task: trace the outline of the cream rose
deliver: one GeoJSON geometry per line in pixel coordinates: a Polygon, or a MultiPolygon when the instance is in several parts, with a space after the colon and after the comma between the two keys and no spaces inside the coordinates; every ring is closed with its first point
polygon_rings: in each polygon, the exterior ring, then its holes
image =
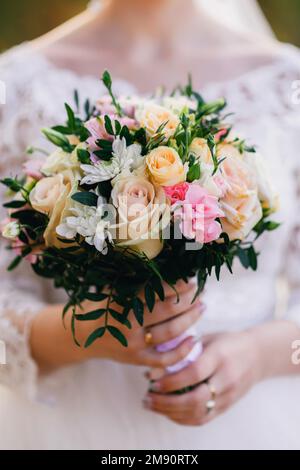
{"type": "Polygon", "coordinates": [[[134,250],[145,254],[150,259],[155,258],[161,251],[163,247],[163,242],[161,239],[161,231],[170,223],[170,208],[163,188],[155,186],[144,177],[131,176],[127,178],[120,179],[116,182],[111,195],[113,204],[117,209],[118,217],[116,235],[117,241],[117,245],[130,247],[134,250]]]}
{"type": "Polygon", "coordinates": [[[165,107],[174,113],[179,115],[184,112],[188,112],[190,110],[196,111],[197,107],[197,106],[196,102],[184,96],[177,96],[175,97],[165,97],[163,100],[163,106],[165,107]]]}
{"type": "Polygon", "coordinates": [[[67,170],[72,170],[78,178],[81,176],[82,172],[80,168],[80,163],[77,157],[77,149],[86,147],[85,144],[81,144],[76,147],[72,153],[65,152],[61,149],[56,150],[46,158],[45,162],[41,168],[42,173],[47,176],[52,176],[58,174],[67,170]]]}
{"type": "Polygon", "coordinates": [[[221,199],[221,206],[224,212],[225,216],[221,221],[224,230],[229,236],[231,240],[235,239],[239,239],[243,240],[260,220],[262,216],[262,209],[258,194],[256,175],[250,165],[240,157],[236,158],[234,150],[231,157],[228,152],[226,158],[221,165],[221,171],[224,187],[224,195],[221,199]]]}
{"type": "Polygon", "coordinates": [[[64,178],[62,174],[58,174],[58,175],[41,179],[34,187],[30,194],[30,202],[32,206],[36,211],[49,215],[51,214],[58,200],[65,189],[64,178]]]}
{"type": "Polygon", "coordinates": [[[30,201],[33,208],[38,211],[47,214],[49,217],[49,222],[44,234],[45,242],[47,246],[54,246],[59,248],[65,246],[57,237],[56,230],[62,219],[66,217],[69,208],[72,204],[71,196],[76,192],[77,184],[77,180],[74,176],[73,172],[69,170],[55,176],[44,178],[38,182],[30,194],[30,201]]]}
{"type": "Polygon", "coordinates": [[[187,166],[183,164],[181,159],[179,155],[175,149],[165,146],[160,146],[149,153],[146,157],[146,165],[150,174],[150,177],[154,184],[162,186],[172,186],[179,183],[186,181],[187,166]]]}
{"type": "Polygon", "coordinates": [[[166,139],[168,139],[173,136],[180,122],[179,117],[166,108],[155,104],[145,104],[142,108],[138,109],[136,113],[136,118],[140,125],[140,126],[145,128],[149,136],[153,136],[157,131],[159,127],[163,124],[165,125],[162,131],[166,139]]]}
{"type": "Polygon", "coordinates": [[[245,161],[254,169],[256,175],[258,190],[258,195],[261,202],[263,208],[271,212],[276,212],[279,208],[279,198],[277,192],[276,192],[271,180],[268,176],[268,172],[265,163],[261,154],[257,153],[246,153],[244,157],[245,161]]]}
{"type": "Polygon", "coordinates": [[[189,148],[190,153],[194,154],[194,156],[202,162],[206,164],[211,165],[213,164],[212,155],[206,139],[202,138],[194,138],[189,148]]]}

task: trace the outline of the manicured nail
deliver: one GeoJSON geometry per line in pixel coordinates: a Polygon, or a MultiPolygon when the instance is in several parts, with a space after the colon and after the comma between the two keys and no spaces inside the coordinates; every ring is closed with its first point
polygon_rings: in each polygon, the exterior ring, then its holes
{"type": "Polygon", "coordinates": [[[155,381],[153,381],[150,385],[150,391],[157,392],[159,391],[161,387],[159,382],[155,381]]]}

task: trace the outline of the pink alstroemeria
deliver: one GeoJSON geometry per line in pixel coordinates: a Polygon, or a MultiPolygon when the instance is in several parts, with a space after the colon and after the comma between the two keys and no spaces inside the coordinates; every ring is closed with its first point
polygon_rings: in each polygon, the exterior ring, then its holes
{"type": "MultiPolygon", "coordinates": [[[[21,256],[22,254],[22,250],[25,246],[19,239],[12,244],[12,247],[14,251],[17,256],[21,256]]],[[[37,256],[38,255],[33,252],[29,254],[24,258],[31,264],[35,264],[36,263],[38,258],[37,256]]]]}
{"type": "Polygon", "coordinates": [[[220,141],[222,137],[226,135],[228,131],[228,129],[224,128],[220,130],[215,134],[214,138],[215,136],[215,141],[218,142],[220,141]]]}
{"type": "Polygon", "coordinates": [[[39,159],[32,158],[28,160],[23,164],[23,169],[26,175],[36,180],[40,180],[43,176],[40,170],[43,165],[43,160],[39,159]]]}
{"type": "MultiPolygon", "coordinates": [[[[100,139],[111,141],[115,138],[107,132],[105,126],[104,116],[91,118],[91,119],[85,123],[85,126],[91,134],[89,138],[88,136],[87,142],[89,149],[93,152],[100,149],[98,145],[97,147],[96,141],[100,139]]],[[[122,126],[126,126],[130,129],[134,129],[137,124],[135,120],[126,116],[120,117],[114,114],[108,115],[111,120],[113,125],[115,120],[118,120],[122,126]]],[[[93,153],[90,158],[94,164],[100,160],[93,153]]]]}
{"type": "Polygon", "coordinates": [[[178,202],[178,206],[175,210],[174,217],[180,220],[180,230],[187,239],[195,240],[199,243],[208,243],[218,239],[222,231],[221,224],[216,219],[224,216],[223,212],[220,208],[217,198],[209,194],[207,190],[196,184],[190,184],[182,203],[178,202]]]}

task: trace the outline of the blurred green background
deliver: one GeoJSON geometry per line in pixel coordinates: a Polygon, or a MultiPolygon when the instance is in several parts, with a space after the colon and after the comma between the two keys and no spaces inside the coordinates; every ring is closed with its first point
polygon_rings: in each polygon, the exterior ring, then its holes
{"type": "MultiPolygon", "coordinates": [[[[14,45],[41,35],[84,9],[88,0],[0,0],[0,52],[14,45]]],[[[279,39],[286,42],[290,42],[300,46],[300,32],[299,23],[300,15],[300,0],[258,0],[261,6],[271,24],[279,39]]]]}

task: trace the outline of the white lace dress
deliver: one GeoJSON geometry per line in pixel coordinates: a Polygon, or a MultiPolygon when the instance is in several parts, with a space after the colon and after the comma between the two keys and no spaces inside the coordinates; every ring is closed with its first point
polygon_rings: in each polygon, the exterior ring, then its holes
{"type": "MultiPolygon", "coordinates": [[[[31,357],[27,341],[31,318],[44,304],[63,300],[63,293],[54,290],[51,285],[35,276],[25,264],[11,274],[5,273],[9,255],[2,245],[1,249],[0,320],[0,340],[5,341],[7,348],[7,365],[0,367],[0,449],[282,449],[300,449],[300,365],[298,377],[277,378],[259,384],[237,404],[226,413],[205,427],[181,427],[156,414],[143,410],[141,401],[147,388],[142,369],[102,360],[92,360],[84,364],[62,369],[43,379],[38,379],[37,368],[31,357]]],[[[265,235],[262,239],[258,273],[249,272],[236,265],[234,277],[224,272],[220,285],[210,280],[206,293],[207,313],[198,326],[204,332],[241,330],[259,323],[274,320],[279,280],[286,279],[291,289],[289,306],[283,314],[300,323],[300,297],[297,284],[300,279],[300,236],[297,225],[300,221],[300,160],[299,155],[300,103],[292,83],[300,79],[300,58],[298,51],[289,46],[283,46],[278,61],[227,83],[210,85],[203,93],[208,98],[226,95],[231,109],[237,113],[237,125],[247,138],[258,144],[268,160],[281,196],[281,211],[277,218],[284,223],[278,232],[265,235]]],[[[50,125],[64,117],[63,103],[72,99],[73,89],[78,89],[83,97],[97,98],[102,91],[100,81],[90,77],[81,78],[65,70],[59,70],[34,53],[25,45],[4,55],[0,61],[0,79],[5,82],[7,91],[7,105],[0,105],[0,175],[17,174],[24,159],[24,150],[28,144],[39,144],[39,129],[44,125],[50,125]]],[[[120,81],[117,86],[119,92],[130,92],[131,88],[120,81]]]]}

